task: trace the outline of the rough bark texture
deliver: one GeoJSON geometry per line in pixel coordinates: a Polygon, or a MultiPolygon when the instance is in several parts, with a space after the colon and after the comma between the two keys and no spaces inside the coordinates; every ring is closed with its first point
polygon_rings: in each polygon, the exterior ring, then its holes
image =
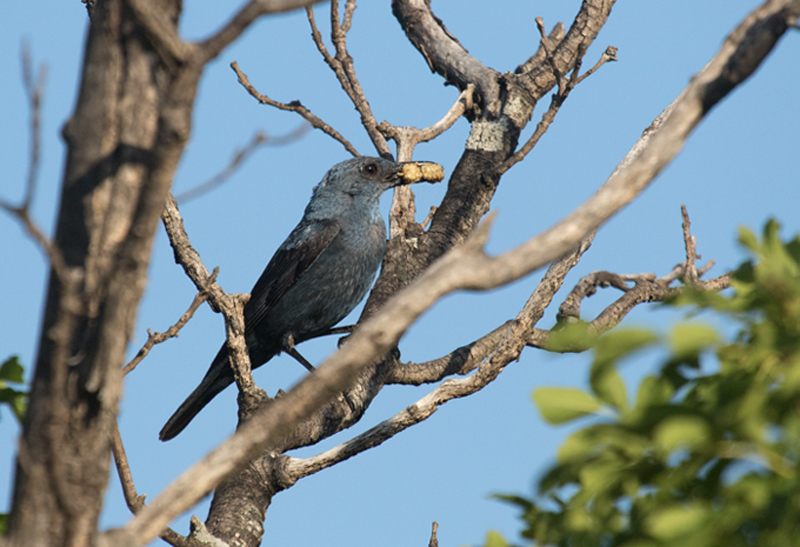
{"type": "MultiPolygon", "coordinates": [[[[54,244],[63,255],[65,267],[52,270],[29,408],[26,415],[18,460],[9,537],[15,545],[91,545],[96,539],[97,523],[108,478],[112,432],[122,385],[121,369],[145,283],[153,238],[177,161],[187,138],[197,77],[176,82],[123,1],[113,0],[92,5],[79,96],[75,112],[64,128],[67,158],[54,244]]],[[[181,10],[179,0],[160,0],[153,5],[174,26],[181,10]]]]}

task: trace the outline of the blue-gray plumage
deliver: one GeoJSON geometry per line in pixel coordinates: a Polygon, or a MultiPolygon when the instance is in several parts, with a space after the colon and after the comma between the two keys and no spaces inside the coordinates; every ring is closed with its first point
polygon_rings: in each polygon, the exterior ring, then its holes
{"type": "MultiPolygon", "coordinates": [[[[404,165],[379,158],[360,157],[337,164],[328,171],[314,191],[302,219],[278,249],[251,291],[251,297],[244,309],[245,337],[253,369],[261,366],[292,343],[299,343],[329,329],[350,313],[366,294],[382,261],[386,240],[385,224],[379,210],[379,198],[384,191],[398,185],[425,180],[436,182],[441,176],[415,173],[404,172],[404,165]]],[[[169,440],[181,432],[199,411],[221,391],[233,382],[233,375],[228,359],[227,345],[223,345],[200,384],[170,418],[159,434],[161,440],[169,440]]]]}

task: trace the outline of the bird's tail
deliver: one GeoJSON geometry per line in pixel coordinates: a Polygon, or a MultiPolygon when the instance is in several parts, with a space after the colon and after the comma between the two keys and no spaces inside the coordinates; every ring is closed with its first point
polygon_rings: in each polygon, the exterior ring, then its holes
{"type": "Polygon", "coordinates": [[[219,393],[233,382],[233,374],[228,362],[226,346],[223,346],[215,358],[204,378],[195,390],[190,394],[169,419],[159,433],[159,439],[166,442],[179,434],[200,411],[219,393]]]}

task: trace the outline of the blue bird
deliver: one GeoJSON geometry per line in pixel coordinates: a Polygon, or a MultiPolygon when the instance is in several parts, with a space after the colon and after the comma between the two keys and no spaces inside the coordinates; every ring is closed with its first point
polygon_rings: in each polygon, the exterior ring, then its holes
{"type": "MultiPolygon", "coordinates": [[[[315,188],[301,220],[275,253],[251,291],[251,297],[244,307],[245,338],[253,369],[260,366],[282,351],[293,351],[294,344],[307,340],[328,330],[350,313],[366,294],[382,261],[386,243],[385,224],[379,210],[379,198],[383,192],[396,186],[425,180],[436,182],[443,178],[441,167],[430,163],[397,163],[379,158],[359,157],[339,163],[329,170],[315,188]]],[[[162,442],[171,439],[180,433],[206,404],[235,380],[229,363],[227,346],[223,344],[202,381],[169,419],[158,435],[162,442]]]]}

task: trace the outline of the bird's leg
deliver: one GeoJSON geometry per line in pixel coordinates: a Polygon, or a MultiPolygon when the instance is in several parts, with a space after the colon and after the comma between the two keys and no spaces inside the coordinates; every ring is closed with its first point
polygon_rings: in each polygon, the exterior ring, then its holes
{"type": "MultiPolygon", "coordinates": [[[[290,355],[310,372],[314,371],[315,367],[302,356],[296,349],[294,342],[294,337],[292,333],[288,332],[282,337],[282,347],[283,351],[290,355]]],[[[356,413],[356,407],[346,391],[341,393],[344,400],[352,412],[356,413]]],[[[337,332],[350,332],[353,327],[339,327],[339,329],[347,329],[345,330],[340,330],[337,332]]],[[[275,397],[276,399],[282,394],[278,393],[275,397]]],[[[324,334],[332,334],[327,332],[324,334]]]]}
{"type": "Polygon", "coordinates": [[[282,349],[302,365],[310,372],[314,371],[315,367],[298,352],[295,347],[294,338],[293,334],[291,332],[287,332],[282,339],[282,349]]]}
{"type": "Polygon", "coordinates": [[[306,339],[307,340],[325,336],[341,334],[349,334],[355,329],[355,325],[347,325],[343,326],[335,327],[315,332],[309,335],[306,339]]]}

